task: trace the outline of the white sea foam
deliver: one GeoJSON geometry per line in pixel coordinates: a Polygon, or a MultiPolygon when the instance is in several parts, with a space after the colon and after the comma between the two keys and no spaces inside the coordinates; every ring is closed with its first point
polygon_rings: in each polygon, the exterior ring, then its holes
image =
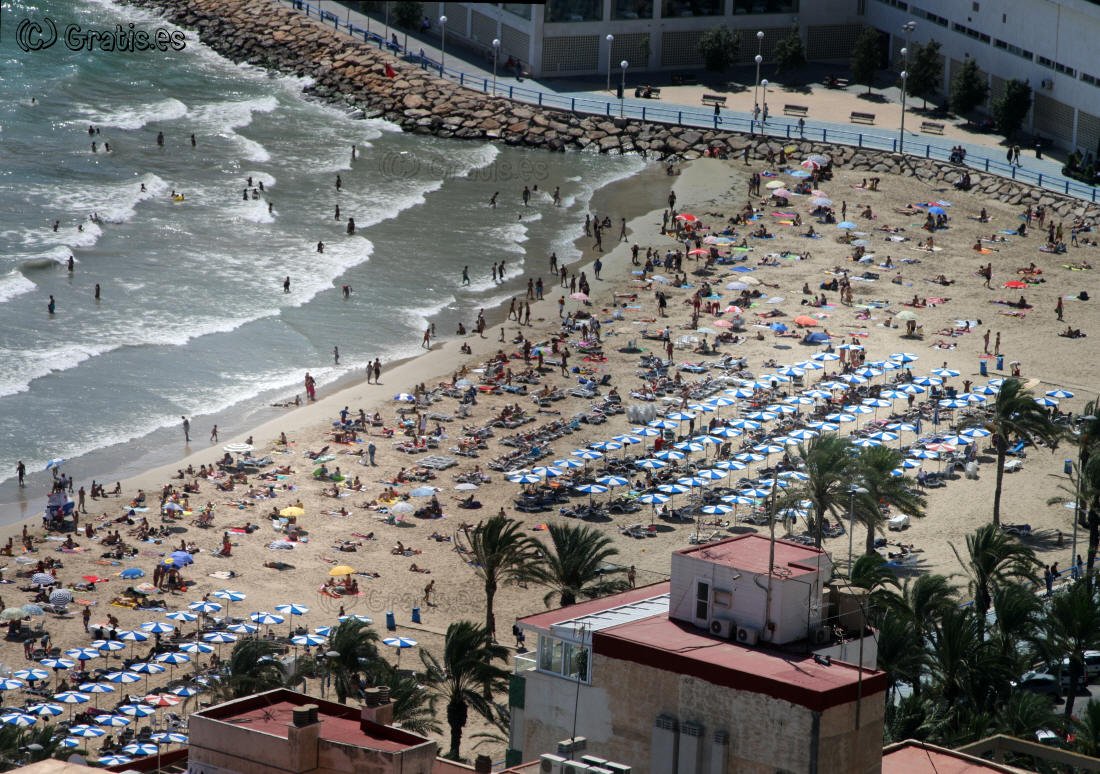
{"type": "Polygon", "coordinates": [[[188,114],[188,106],[176,98],[168,98],[145,105],[120,107],[115,109],[105,108],[96,109],[84,108],[83,114],[88,122],[101,127],[109,127],[127,130],[138,130],[151,123],[173,121],[188,114]]]}
{"type": "Polygon", "coordinates": [[[34,290],[38,287],[30,280],[17,271],[13,270],[4,275],[0,275],[0,303],[4,302],[34,290]]]}

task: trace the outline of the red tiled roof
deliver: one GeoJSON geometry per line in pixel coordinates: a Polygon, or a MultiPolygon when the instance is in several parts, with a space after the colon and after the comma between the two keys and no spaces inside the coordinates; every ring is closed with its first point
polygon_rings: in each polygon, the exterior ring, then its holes
{"type": "Polygon", "coordinates": [[[1008,774],[1022,770],[914,740],[909,740],[887,747],[884,751],[881,770],[883,774],[1008,774]]]}
{"type": "MultiPolygon", "coordinates": [[[[718,542],[688,547],[675,552],[735,568],[749,573],[766,574],[769,569],[770,540],[767,536],[752,533],[729,538],[718,542]]],[[[774,567],[788,569],[791,575],[801,575],[816,572],[820,556],[825,553],[823,550],[781,540],[775,540],[774,567]]]]}
{"type": "MultiPolygon", "coordinates": [[[[749,647],[710,636],[687,624],[662,616],[654,616],[593,632],[593,649],[596,654],[640,664],[653,668],[697,677],[713,684],[770,696],[818,711],[855,701],[858,695],[867,698],[886,690],[886,673],[865,669],[861,676],[858,667],[835,661],[828,666],[816,662],[810,654],[792,654],[765,646],[749,647]]],[[[604,599],[605,605],[617,600],[613,597],[604,599]]]]}

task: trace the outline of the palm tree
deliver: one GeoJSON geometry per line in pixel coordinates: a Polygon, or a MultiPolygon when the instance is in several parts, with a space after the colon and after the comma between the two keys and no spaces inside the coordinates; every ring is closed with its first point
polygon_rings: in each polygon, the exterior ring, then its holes
{"type": "Polygon", "coordinates": [[[491,691],[503,689],[509,673],[493,663],[506,657],[507,649],[493,642],[488,630],[470,621],[459,621],[450,625],[446,632],[442,662],[425,649],[420,652],[425,671],[424,679],[433,697],[445,703],[447,721],[450,731],[450,745],[446,757],[459,761],[462,736],[471,708],[487,720],[493,720],[493,704],[481,694],[487,685],[491,691]]]}
{"type": "Polygon", "coordinates": [[[931,628],[939,623],[947,612],[957,606],[956,589],[945,576],[933,574],[919,576],[915,579],[906,579],[897,592],[884,591],[880,596],[888,617],[898,619],[908,632],[908,640],[914,648],[913,660],[909,662],[917,671],[902,674],[912,688],[914,695],[920,696],[922,689],[921,679],[927,660],[927,645],[931,628]]]}
{"type": "Polygon", "coordinates": [[[435,705],[434,696],[424,691],[421,681],[422,676],[400,671],[393,665],[384,660],[379,660],[370,676],[375,686],[384,685],[390,687],[390,698],[393,705],[393,723],[413,733],[422,735],[442,733],[442,728],[435,717],[435,705]]]}
{"type": "Polygon", "coordinates": [[[813,505],[814,523],[811,527],[815,537],[815,546],[821,547],[823,522],[827,513],[836,516],[842,509],[842,496],[847,492],[853,462],[852,445],[849,437],[830,433],[812,438],[809,442],[798,446],[798,454],[804,463],[803,470],[809,478],[801,488],[803,499],[808,499],[813,505]]]}
{"type": "Polygon", "coordinates": [[[1095,757],[1100,755],[1100,701],[1090,700],[1086,705],[1083,712],[1074,725],[1076,739],[1074,745],[1075,751],[1087,755],[1095,757]]]}
{"type": "Polygon", "coordinates": [[[6,771],[50,758],[58,751],[59,745],[65,734],[59,732],[59,728],[51,723],[40,727],[21,728],[8,725],[0,726],[0,771],[6,771]]]}
{"type": "Polygon", "coordinates": [[[501,514],[478,523],[475,527],[464,529],[475,571],[483,583],[486,600],[485,627],[494,639],[496,634],[494,606],[494,599],[500,584],[524,580],[529,567],[537,561],[538,553],[533,541],[522,532],[523,524],[501,514]]]}
{"type": "Polygon", "coordinates": [[[230,656],[228,664],[228,678],[225,685],[228,694],[227,698],[238,698],[282,687],[286,684],[287,676],[286,670],[278,659],[281,650],[274,642],[252,638],[247,638],[236,643],[230,656]]]}
{"type": "Polygon", "coordinates": [[[853,563],[849,576],[849,582],[854,587],[864,589],[875,595],[887,594],[889,588],[896,588],[900,585],[897,576],[887,565],[887,560],[876,552],[858,557],[853,563]]]}
{"type": "Polygon", "coordinates": [[[1003,656],[1014,661],[1017,672],[1025,671],[1033,661],[1040,640],[1044,609],[1041,601],[1029,587],[1016,583],[996,586],[993,590],[992,605],[995,622],[989,635],[991,641],[1003,656]]]}
{"type": "Polygon", "coordinates": [[[611,576],[623,574],[623,568],[604,569],[605,563],[620,552],[611,545],[611,538],[588,526],[575,526],[567,524],[551,524],[548,529],[551,545],[536,543],[537,563],[529,568],[527,575],[533,581],[550,589],[544,598],[544,604],[549,605],[554,596],[558,595],[561,607],[572,605],[581,597],[593,598],[628,588],[626,579],[611,576]]]}
{"type": "Polygon", "coordinates": [[[378,634],[366,623],[354,618],[348,618],[332,631],[326,646],[328,654],[323,665],[327,678],[331,680],[339,702],[344,704],[349,697],[359,696],[362,689],[361,676],[372,673],[377,667],[380,660],[377,648],[378,634]]]}
{"type": "Polygon", "coordinates": [[[1055,595],[1052,599],[1049,613],[1046,617],[1046,633],[1045,642],[1053,656],[1060,662],[1063,657],[1068,655],[1072,688],[1067,693],[1065,704],[1065,715],[1067,719],[1071,716],[1077,688],[1084,674],[1084,651],[1100,646],[1100,611],[1097,607],[1095,598],[1087,584],[1075,583],[1068,592],[1055,595]]]}
{"type": "Polygon", "coordinates": [[[1007,378],[1002,384],[992,407],[992,413],[983,425],[991,432],[990,438],[996,453],[996,474],[993,505],[993,524],[999,526],[1001,522],[1000,509],[1006,453],[1015,439],[1034,444],[1036,439],[1052,445],[1059,439],[1060,431],[1052,422],[1045,408],[1037,403],[1033,394],[1017,378],[1007,378]]]}
{"type": "Polygon", "coordinates": [[[987,616],[991,606],[995,587],[1015,583],[1021,580],[1036,581],[1036,568],[1039,563],[1031,549],[1005,533],[998,526],[988,524],[980,527],[967,537],[967,555],[965,559],[952,543],[952,549],[969,579],[970,590],[974,597],[975,608],[979,618],[978,624],[983,633],[987,616]]]}
{"type": "Polygon", "coordinates": [[[880,530],[884,515],[883,507],[894,507],[904,514],[913,517],[923,517],[926,500],[917,488],[915,480],[906,475],[896,476],[892,472],[902,464],[901,453],[886,446],[874,446],[861,449],[854,462],[854,483],[864,491],[857,491],[854,500],[855,515],[867,526],[866,554],[874,553],[875,533],[880,530]]]}

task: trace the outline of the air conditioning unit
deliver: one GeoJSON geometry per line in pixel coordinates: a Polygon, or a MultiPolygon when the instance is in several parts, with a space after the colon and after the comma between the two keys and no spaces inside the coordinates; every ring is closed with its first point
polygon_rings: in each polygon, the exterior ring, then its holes
{"type": "Polygon", "coordinates": [[[711,634],[726,639],[730,639],[735,629],[735,625],[733,621],[728,619],[720,619],[716,618],[711,620],[708,627],[711,634]]]}
{"type": "Polygon", "coordinates": [[[540,756],[539,768],[540,774],[563,774],[563,769],[566,759],[556,755],[550,754],[544,754],[540,756]]]}
{"type": "Polygon", "coordinates": [[[562,756],[571,755],[585,750],[587,742],[585,737],[579,736],[574,738],[559,741],[557,745],[557,755],[562,756]]]}
{"type": "Polygon", "coordinates": [[[759,636],[759,631],[755,629],[744,627],[738,627],[736,630],[736,638],[739,643],[752,646],[757,644],[759,636]]]}
{"type": "Polygon", "coordinates": [[[831,643],[832,633],[828,627],[819,627],[811,631],[811,640],[814,645],[825,645],[831,643]]]}
{"type": "Polygon", "coordinates": [[[1054,84],[1053,79],[1048,78],[1041,81],[1041,87],[1044,89],[1049,90],[1053,89],[1054,84]]]}

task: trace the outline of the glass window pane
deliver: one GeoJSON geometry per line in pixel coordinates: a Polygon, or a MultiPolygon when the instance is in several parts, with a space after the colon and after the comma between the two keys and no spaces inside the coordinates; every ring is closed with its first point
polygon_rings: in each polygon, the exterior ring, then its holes
{"type": "Polygon", "coordinates": [[[602,20],[602,14],[603,4],[602,0],[547,0],[545,12],[545,18],[547,22],[577,22],[602,20]]]}
{"type": "Polygon", "coordinates": [[[503,3],[502,7],[505,11],[525,19],[531,19],[532,11],[532,6],[528,4],[512,3],[503,3]]]}
{"type": "Polygon", "coordinates": [[[722,15],[724,11],[724,0],[664,0],[663,13],[664,18],[685,18],[689,17],[722,15]]]}
{"type": "Polygon", "coordinates": [[[612,18],[617,19],[649,19],[653,17],[653,4],[652,0],[614,0],[612,7],[612,18]]]}

